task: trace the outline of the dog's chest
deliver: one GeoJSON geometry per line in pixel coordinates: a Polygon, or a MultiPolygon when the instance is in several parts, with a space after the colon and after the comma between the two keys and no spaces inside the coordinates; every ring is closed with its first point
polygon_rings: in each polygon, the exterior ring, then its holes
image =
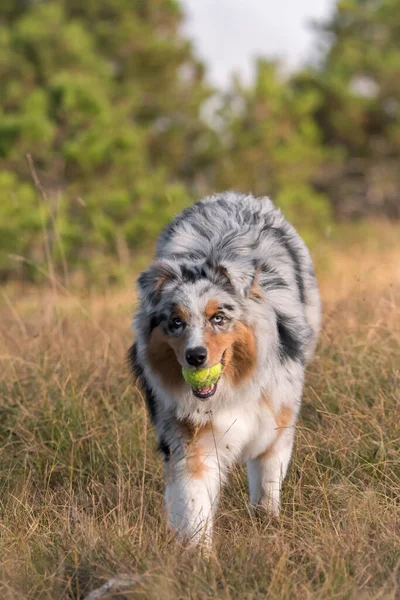
{"type": "Polygon", "coordinates": [[[249,433],[248,441],[244,445],[242,449],[241,458],[244,461],[253,459],[264,453],[271,444],[275,441],[277,434],[275,418],[271,412],[267,411],[261,411],[256,417],[253,429],[249,433]]]}
{"type": "Polygon", "coordinates": [[[221,445],[230,449],[236,457],[236,461],[245,461],[255,458],[264,452],[272,444],[275,439],[277,434],[275,418],[270,410],[262,409],[254,406],[235,410],[227,411],[219,414],[215,421],[218,431],[218,439],[221,445]]]}

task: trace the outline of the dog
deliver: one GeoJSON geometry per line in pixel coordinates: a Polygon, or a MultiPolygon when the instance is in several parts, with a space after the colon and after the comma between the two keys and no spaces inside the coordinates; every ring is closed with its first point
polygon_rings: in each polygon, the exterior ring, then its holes
{"type": "Polygon", "coordinates": [[[164,229],[157,242],[156,259],[138,278],[139,303],[134,321],[135,341],[129,352],[129,362],[134,375],[144,393],[165,462],[166,482],[165,505],[171,526],[184,538],[211,548],[213,523],[222,487],[230,467],[238,461],[246,461],[251,506],[262,507],[279,516],[281,488],[291,458],[296,422],[299,414],[306,365],[312,358],[321,325],[320,298],[312,261],[308,249],[294,228],[268,197],[258,198],[233,192],[209,196],[187,208],[164,229]],[[222,372],[218,382],[199,389],[191,388],[182,376],[182,368],[196,369],[209,367],[222,363],[222,372]]]}

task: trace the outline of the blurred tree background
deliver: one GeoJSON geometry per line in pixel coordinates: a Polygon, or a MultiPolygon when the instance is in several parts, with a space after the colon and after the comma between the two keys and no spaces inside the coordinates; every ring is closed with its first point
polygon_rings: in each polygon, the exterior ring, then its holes
{"type": "Polygon", "coordinates": [[[201,195],[228,188],[272,197],[306,236],[322,234],[332,221],[376,215],[400,217],[400,9],[399,0],[340,0],[330,22],[318,27],[326,48],[317,65],[287,77],[282,74],[278,63],[259,59],[254,84],[245,86],[235,78],[227,92],[215,91],[207,83],[205,70],[181,32],[183,13],[176,0],[4,0],[0,3],[0,276],[36,279],[50,268],[58,272],[80,269],[90,281],[112,279],[148,251],[161,227],[180,209],[201,195]],[[203,116],[209,100],[219,107],[213,118],[203,116]]]}

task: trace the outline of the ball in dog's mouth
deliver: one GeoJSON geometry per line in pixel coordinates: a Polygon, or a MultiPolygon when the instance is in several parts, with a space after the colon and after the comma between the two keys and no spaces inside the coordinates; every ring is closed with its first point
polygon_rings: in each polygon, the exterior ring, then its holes
{"type": "Polygon", "coordinates": [[[225,367],[225,360],[226,350],[222,356],[220,362],[210,367],[202,369],[190,369],[183,367],[182,372],[185,381],[191,386],[193,394],[198,398],[202,400],[206,400],[212,397],[216,391],[220,377],[225,367]]]}
{"type": "Polygon", "coordinates": [[[185,380],[190,386],[195,396],[203,400],[206,400],[215,394],[217,388],[217,384],[222,371],[222,363],[220,362],[216,364],[202,369],[191,369],[184,367],[182,369],[182,374],[185,380]]]}
{"type": "Polygon", "coordinates": [[[204,388],[192,388],[193,394],[198,398],[202,400],[206,400],[214,395],[217,389],[217,383],[216,383],[204,388]]]}

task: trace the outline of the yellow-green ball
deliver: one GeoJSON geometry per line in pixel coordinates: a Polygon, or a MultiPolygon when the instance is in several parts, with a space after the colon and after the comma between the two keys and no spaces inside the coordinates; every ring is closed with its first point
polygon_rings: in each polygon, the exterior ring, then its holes
{"type": "Polygon", "coordinates": [[[222,363],[217,363],[217,364],[209,368],[195,370],[191,370],[186,368],[182,368],[182,374],[186,382],[192,387],[199,389],[211,386],[217,382],[221,374],[222,368],[222,363]]]}

